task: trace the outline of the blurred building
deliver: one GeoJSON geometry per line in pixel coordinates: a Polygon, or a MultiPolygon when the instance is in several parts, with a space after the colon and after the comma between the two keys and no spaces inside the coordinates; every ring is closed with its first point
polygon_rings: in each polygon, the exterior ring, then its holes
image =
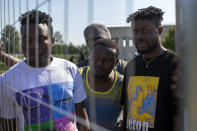
{"type": "MultiPolygon", "coordinates": [[[[132,34],[131,26],[119,25],[109,25],[107,26],[111,34],[112,40],[116,41],[118,44],[120,51],[120,58],[127,60],[129,60],[133,58],[133,57],[137,55],[137,52],[135,47],[133,43],[132,34]]],[[[174,26],[175,25],[163,25],[163,31],[161,35],[161,41],[164,38],[168,31],[169,27],[174,26]]]]}

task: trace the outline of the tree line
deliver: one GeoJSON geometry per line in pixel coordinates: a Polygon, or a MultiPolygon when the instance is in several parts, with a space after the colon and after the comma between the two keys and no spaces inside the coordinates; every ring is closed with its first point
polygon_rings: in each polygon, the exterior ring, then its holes
{"type": "MultiPolygon", "coordinates": [[[[65,43],[63,40],[62,34],[58,31],[54,33],[55,41],[55,43],[52,52],[53,55],[70,55],[79,56],[84,55],[82,56],[87,56],[89,52],[88,48],[85,44],[79,45],[81,46],[76,46],[72,43],[65,43]]],[[[14,26],[8,25],[2,30],[1,35],[2,47],[5,52],[9,54],[17,54],[21,53],[20,39],[20,35],[16,28],[14,26]]],[[[170,27],[168,32],[164,39],[162,41],[162,45],[163,43],[164,47],[168,48],[174,51],[175,49],[175,29],[172,25],[172,27],[170,27]]]]}
{"type": "MultiPolygon", "coordinates": [[[[89,51],[86,45],[85,44],[79,45],[81,46],[76,46],[72,43],[65,43],[63,40],[62,34],[58,31],[54,33],[55,41],[54,46],[52,52],[53,55],[82,55],[87,56],[87,55],[89,51]]],[[[17,54],[21,53],[20,36],[19,32],[17,30],[14,26],[8,25],[2,30],[1,38],[2,44],[2,48],[4,51],[5,52],[9,54],[17,54]]]]}

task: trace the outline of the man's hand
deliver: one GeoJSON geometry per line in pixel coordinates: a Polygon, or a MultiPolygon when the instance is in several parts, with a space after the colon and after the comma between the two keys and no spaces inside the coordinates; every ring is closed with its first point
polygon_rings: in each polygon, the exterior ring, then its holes
{"type": "Polygon", "coordinates": [[[10,119],[0,118],[0,131],[2,131],[3,128],[3,131],[11,131],[9,130],[17,131],[17,130],[16,126],[17,128],[16,123],[16,118],[12,119],[10,119]]]}
{"type": "Polygon", "coordinates": [[[3,52],[1,45],[1,39],[0,41],[0,61],[1,61],[7,65],[9,67],[10,67],[16,64],[17,62],[18,64],[21,60],[10,55],[5,53],[6,52],[3,52]]]}
{"type": "Polygon", "coordinates": [[[77,126],[79,131],[89,131],[90,129],[89,121],[88,118],[86,110],[84,106],[84,100],[83,102],[77,103],[75,104],[76,114],[79,119],[79,117],[82,118],[85,123],[85,125],[79,122],[80,120],[77,121],[77,126]]]}

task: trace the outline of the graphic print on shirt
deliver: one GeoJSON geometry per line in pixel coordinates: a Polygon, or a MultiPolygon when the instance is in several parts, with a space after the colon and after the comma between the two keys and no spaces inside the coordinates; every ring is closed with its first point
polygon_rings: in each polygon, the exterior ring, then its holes
{"type": "Polygon", "coordinates": [[[61,83],[57,84],[42,86],[25,90],[16,93],[16,99],[18,104],[23,107],[23,111],[25,122],[25,130],[38,130],[36,129],[45,130],[70,131],[74,129],[75,128],[74,121],[73,119],[67,116],[69,114],[63,114],[63,112],[67,112],[68,113],[73,117],[75,113],[75,108],[73,100],[73,93],[74,83],[72,82],[64,82],[66,83],[61,83]],[[50,105],[53,109],[49,108],[50,105]]]}
{"type": "Polygon", "coordinates": [[[129,108],[128,112],[127,121],[127,128],[137,130],[148,130],[148,128],[154,128],[155,115],[156,107],[157,93],[159,81],[159,77],[145,76],[134,76],[130,77],[128,85],[128,99],[129,103],[128,108],[129,108]]]}

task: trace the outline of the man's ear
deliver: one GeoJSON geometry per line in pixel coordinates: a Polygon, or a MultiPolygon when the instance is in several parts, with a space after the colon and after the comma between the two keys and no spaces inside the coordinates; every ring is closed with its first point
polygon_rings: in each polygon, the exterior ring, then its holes
{"type": "Polygon", "coordinates": [[[55,42],[55,37],[51,37],[52,45],[53,46],[55,42]]]}
{"type": "Polygon", "coordinates": [[[163,31],[163,27],[161,25],[160,27],[159,25],[158,30],[159,35],[161,35],[162,31],[163,31]]]}

